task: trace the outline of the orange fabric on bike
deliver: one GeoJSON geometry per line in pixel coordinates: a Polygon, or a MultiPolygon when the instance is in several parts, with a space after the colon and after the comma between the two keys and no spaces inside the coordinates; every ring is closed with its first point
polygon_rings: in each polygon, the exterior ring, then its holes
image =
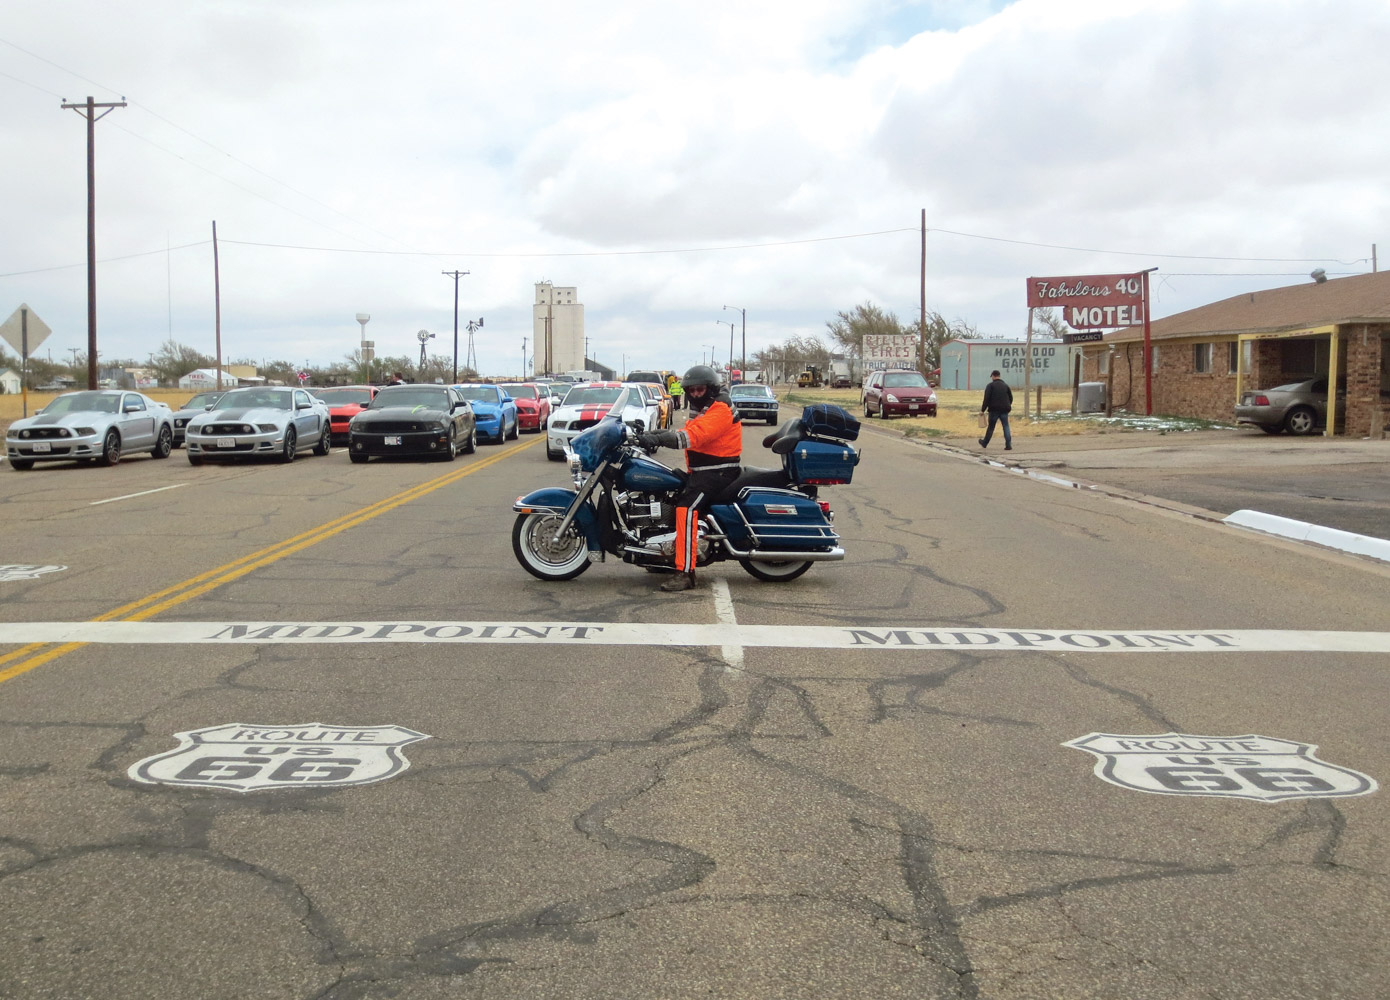
{"type": "MultiPolygon", "coordinates": [[[[741,455],[742,435],[740,425],[735,419],[731,407],[721,399],[717,399],[702,412],[686,421],[681,431],[683,447],[689,452],[697,452],[704,456],[720,459],[738,459],[741,455]]],[[[692,463],[687,455],[688,468],[695,468],[704,463],[692,463]]]]}

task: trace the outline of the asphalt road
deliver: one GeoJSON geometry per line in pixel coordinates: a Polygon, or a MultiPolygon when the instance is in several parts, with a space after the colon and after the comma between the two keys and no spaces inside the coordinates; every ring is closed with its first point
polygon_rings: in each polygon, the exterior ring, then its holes
{"type": "MultiPolygon", "coordinates": [[[[0,974],[5,998],[606,998],[782,997],[1353,1000],[1390,994],[1382,930],[1390,916],[1390,827],[1384,783],[1390,569],[1109,496],[1059,487],[869,431],[854,485],[827,489],[849,557],[785,585],[759,583],[732,563],[712,567],[690,594],[655,594],[656,577],[608,562],[558,586],[525,575],[509,550],[513,497],[566,478],[534,435],[445,464],[349,463],[344,451],[283,465],[189,467],[183,458],[0,474],[5,573],[0,579],[0,974]],[[260,782],[245,792],[177,784],[199,776],[260,782]]],[[[744,434],[750,461],[762,430],[744,434]]]]}

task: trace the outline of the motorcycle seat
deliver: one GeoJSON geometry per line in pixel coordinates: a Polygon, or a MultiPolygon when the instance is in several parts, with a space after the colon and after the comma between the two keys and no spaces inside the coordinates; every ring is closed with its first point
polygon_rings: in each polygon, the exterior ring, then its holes
{"type": "Polygon", "coordinates": [[[799,417],[785,422],[781,427],[765,436],[763,440],[763,446],[772,450],[774,454],[783,455],[790,453],[799,441],[808,435],[799,417]]]}
{"type": "Polygon", "coordinates": [[[791,483],[784,469],[774,469],[744,468],[740,473],[712,502],[717,503],[730,503],[737,499],[739,492],[746,487],[766,487],[784,489],[791,483]]]}

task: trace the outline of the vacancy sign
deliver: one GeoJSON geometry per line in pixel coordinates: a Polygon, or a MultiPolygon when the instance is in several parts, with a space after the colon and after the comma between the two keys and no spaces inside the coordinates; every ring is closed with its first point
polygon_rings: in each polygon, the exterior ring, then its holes
{"type": "Polygon", "coordinates": [[[1143,322],[1143,274],[1131,274],[1052,277],[1030,277],[1027,281],[1028,308],[1055,307],[1061,308],[1063,320],[1074,329],[1101,329],[1137,325],[1143,322]]]}

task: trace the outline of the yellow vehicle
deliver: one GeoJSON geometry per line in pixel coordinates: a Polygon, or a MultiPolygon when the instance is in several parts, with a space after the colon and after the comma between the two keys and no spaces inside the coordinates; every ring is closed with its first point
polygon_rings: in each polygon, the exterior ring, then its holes
{"type": "Polygon", "coordinates": [[[819,366],[809,366],[797,376],[797,383],[798,387],[805,387],[818,388],[824,386],[824,382],[819,366]]]}

